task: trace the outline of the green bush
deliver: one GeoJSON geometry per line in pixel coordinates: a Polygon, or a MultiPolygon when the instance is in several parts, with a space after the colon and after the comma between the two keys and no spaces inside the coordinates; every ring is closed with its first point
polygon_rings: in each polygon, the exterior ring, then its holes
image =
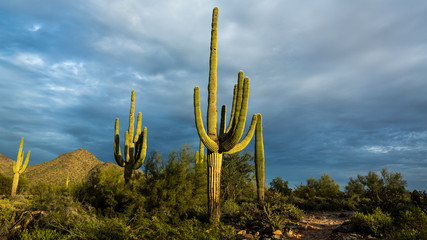
{"type": "Polygon", "coordinates": [[[224,155],[222,163],[221,174],[221,198],[224,200],[230,200],[236,202],[247,201],[251,201],[256,195],[256,187],[254,179],[254,164],[252,163],[254,159],[252,154],[248,152],[243,153],[237,153],[229,155],[224,155]]]}
{"type": "MultiPolygon", "coordinates": [[[[122,213],[131,212],[134,207],[134,204],[143,204],[143,197],[134,192],[124,183],[123,170],[118,168],[108,168],[106,169],[98,169],[89,174],[85,182],[74,185],[71,191],[74,198],[84,204],[89,204],[100,212],[107,216],[115,217],[117,213],[122,213]]],[[[134,186],[138,186],[139,181],[134,181],[134,186]]]]}
{"type": "Polygon", "coordinates": [[[37,227],[37,228],[29,230],[26,230],[20,237],[21,240],[33,240],[37,239],[38,240],[54,240],[67,239],[67,237],[61,233],[53,229],[45,228],[41,229],[37,227]]]}
{"type": "Polygon", "coordinates": [[[393,226],[392,221],[390,214],[382,212],[381,208],[376,208],[373,213],[369,214],[365,214],[360,212],[357,212],[352,215],[350,219],[350,224],[352,229],[357,232],[368,234],[372,234],[379,237],[383,237],[384,236],[391,231],[393,226]]]}
{"type": "Polygon", "coordinates": [[[240,212],[240,206],[236,203],[230,200],[226,200],[226,201],[222,203],[221,210],[222,217],[232,217],[236,215],[240,212]]]}
{"type": "Polygon", "coordinates": [[[270,184],[270,186],[269,191],[278,192],[284,195],[285,196],[290,196],[292,193],[292,189],[288,187],[288,181],[284,181],[281,177],[275,177],[270,184]]]}
{"type": "Polygon", "coordinates": [[[420,207],[415,207],[409,210],[402,211],[396,219],[397,230],[393,234],[393,239],[412,240],[427,239],[427,215],[420,207]]]}

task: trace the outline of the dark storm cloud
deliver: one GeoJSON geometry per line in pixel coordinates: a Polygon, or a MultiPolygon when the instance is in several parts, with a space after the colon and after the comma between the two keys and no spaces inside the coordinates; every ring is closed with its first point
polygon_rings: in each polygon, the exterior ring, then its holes
{"type": "MultiPolygon", "coordinates": [[[[386,167],[390,170],[402,172],[410,187],[426,189],[427,151],[426,96],[427,56],[427,4],[422,1],[407,3],[399,1],[360,1],[354,2],[326,1],[318,2],[271,1],[267,4],[259,1],[203,3],[196,1],[109,1],[95,1],[46,1],[37,5],[29,1],[4,2],[0,4],[0,116],[0,153],[15,158],[20,137],[25,137],[25,148],[33,150],[31,162],[35,164],[52,159],[62,153],[85,147],[103,161],[112,161],[112,143],[115,117],[119,117],[121,133],[127,126],[131,90],[136,90],[136,111],[143,113],[143,125],[148,127],[149,150],[157,149],[165,154],[185,143],[199,145],[194,125],[192,99],[194,85],[200,86],[203,113],[206,107],[211,11],[215,4],[220,7],[218,62],[218,107],[224,103],[230,108],[233,86],[241,69],[252,79],[248,115],[259,112],[263,114],[267,183],[279,175],[294,185],[327,172],[343,186],[349,177],[386,167]]],[[[247,149],[253,152],[253,143],[247,149]]]]}

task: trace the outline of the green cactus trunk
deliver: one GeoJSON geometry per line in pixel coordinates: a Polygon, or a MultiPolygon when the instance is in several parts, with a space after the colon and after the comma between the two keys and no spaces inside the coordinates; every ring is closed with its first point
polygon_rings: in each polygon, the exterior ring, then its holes
{"type": "Polygon", "coordinates": [[[242,70],[238,74],[238,82],[234,88],[233,100],[231,114],[228,126],[226,128],[226,106],[222,106],[219,133],[217,127],[217,53],[217,42],[218,8],[214,8],[212,16],[212,24],[210,54],[210,68],[209,73],[208,96],[207,127],[207,131],[205,130],[202,118],[200,103],[200,91],[199,87],[194,87],[194,106],[195,122],[199,137],[203,144],[207,149],[208,198],[209,218],[211,222],[219,223],[220,217],[220,179],[222,160],[222,154],[231,154],[243,150],[249,143],[254,133],[258,114],[253,116],[251,125],[248,132],[242,141],[239,142],[243,134],[246,120],[249,94],[249,78],[244,76],[242,70]]]}
{"type": "Polygon", "coordinates": [[[14,197],[15,196],[17,191],[18,185],[20,174],[18,172],[14,173],[14,174],[12,186],[12,190],[11,197],[14,197]]]}
{"type": "Polygon", "coordinates": [[[223,154],[216,152],[213,153],[208,153],[207,157],[208,167],[208,209],[210,220],[214,222],[219,222],[220,218],[220,184],[221,172],[222,160],[223,154]]]}
{"type": "Polygon", "coordinates": [[[24,138],[21,138],[20,146],[18,151],[17,160],[16,162],[13,162],[13,170],[14,174],[11,192],[11,197],[15,196],[17,191],[20,174],[21,174],[25,171],[28,164],[29,159],[31,151],[28,151],[27,155],[24,162],[24,158],[25,152],[24,154],[23,148],[24,138]]]}
{"type": "Polygon", "coordinates": [[[141,130],[142,124],[142,114],[143,113],[139,112],[137,118],[136,134],[135,131],[135,121],[134,117],[135,113],[135,91],[132,91],[131,98],[131,104],[129,118],[129,127],[125,134],[124,147],[124,158],[122,156],[120,148],[119,125],[119,120],[117,117],[115,121],[114,148],[114,153],[115,159],[118,165],[124,168],[124,174],[125,184],[131,187],[133,184],[134,172],[141,167],[144,161],[146,156],[147,142],[147,129],[145,126],[142,132],[141,130]]]}
{"type": "Polygon", "coordinates": [[[262,117],[260,114],[258,117],[255,135],[255,165],[256,173],[255,171],[256,176],[257,192],[258,201],[261,203],[264,202],[264,197],[265,175],[265,166],[264,147],[263,143],[262,126],[262,117]]]}

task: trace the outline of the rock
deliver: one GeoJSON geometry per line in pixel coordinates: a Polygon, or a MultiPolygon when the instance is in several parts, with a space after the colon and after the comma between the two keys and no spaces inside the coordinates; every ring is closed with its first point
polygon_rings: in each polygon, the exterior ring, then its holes
{"type": "Polygon", "coordinates": [[[254,236],[252,234],[248,233],[249,234],[245,234],[244,237],[246,239],[254,239],[254,236]]]}
{"type": "Polygon", "coordinates": [[[333,229],[332,231],[335,232],[348,233],[349,231],[348,227],[344,224],[342,224],[338,226],[333,229]]]}

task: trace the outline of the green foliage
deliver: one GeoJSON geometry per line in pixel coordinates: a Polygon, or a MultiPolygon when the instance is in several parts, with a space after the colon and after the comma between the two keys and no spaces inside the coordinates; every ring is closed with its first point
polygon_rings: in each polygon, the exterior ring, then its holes
{"type": "Polygon", "coordinates": [[[0,238],[8,235],[8,228],[9,230],[12,226],[13,224],[12,217],[17,214],[15,213],[17,210],[15,204],[8,199],[4,198],[0,198],[0,238]]]}
{"type": "Polygon", "coordinates": [[[171,151],[166,162],[162,164],[161,156],[156,154],[151,154],[147,160],[147,165],[146,169],[149,169],[145,183],[140,187],[141,194],[146,197],[146,205],[147,211],[155,215],[175,221],[182,218],[186,218],[188,214],[195,206],[199,206],[203,204],[202,197],[197,195],[195,180],[194,161],[194,153],[189,146],[184,145],[179,152],[171,151]]]}
{"type": "MultiPolygon", "coordinates": [[[[125,182],[122,176],[122,170],[115,168],[107,168],[105,169],[96,169],[88,175],[87,180],[81,184],[77,184],[73,187],[72,192],[73,196],[81,202],[85,204],[88,204],[95,208],[99,211],[106,215],[113,216],[117,213],[124,213],[133,209],[135,203],[142,204],[144,198],[133,193],[131,189],[125,186],[125,182]]],[[[138,175],[140,179],[142,177],[138,175]]]]}
{"type": "Polygon", "coordinates": [[[392,219],[390,214],[382,212],[381,208],[376,208],[373,213],[369,214],[365,214],[360,212],[356,212],[355,214],[351,216],[350,221],[351,219],[351,226],[353,230],[367,234],[374,234],[375,236],[382,237],[386,234],[390,232],[392,228],[392,219]]]}
{"type": "Polygon", "coordinates": [[[292,189],[288,187],[288,181],[284,181],[281,177],[275,177],[270,184],[269,192],[270,191],[276,192],[280,193],[285,196],[290,196],[292,192],[292,189]]]}
{"type": "MultiPolygon", "coordinates": [[[[12,177],[9,177],[1,173],[0,174],[0,196],[4,195],[5,196],[11,196],[12,180],[13,182],[12,177]]],[[[17,190],[18,193],[22,193],[28,190],[28,181],[24,174],[19,176],[19,184],[17,190]]]]}
{"type": "Polygon", "coordinates": [[[325,173],[317,180],[312,177],[308,179],[307,180],[307,185],[302,185],[297,186],[294,192],[297,197],[304,198],[311,198],[315,197],[328,198],[335,198],[339,196],[340,195],[339,184],[336,184],[334,179],[330,179],[329,175],[325,173]]]}
{"type": "Polygon", "coordinates": [[[230,200],[235,202],[239,202],[245,200],[247,201],[253,199],[255,191],[254,178],[254,166],[251,162],[253,161],[253,155],[248,152],[243,153],[245,154],[237,153],[229,155],[224,155],[221,172],[221,188],[222,196],[221,196],[223,200],[230,200]]]}
{"type": "Polygon", "coordinates": [[[275,192],[271,194],[267,194],[264,204],[258,204],[247,202],[241,203],[240,207],[240,211],[238,215],[239,220],[239,224],[245,228],[250,229],[254,228],[261,232],[270,233],[275,230],[279,229],[283,230],[290,221],[300,221],[303,215],[303,211],[299,209],[294,205],[289,203],[287,198],[279,193],[275,192]]]}
{"type": "Polygon", "coordinates": [[[427,215],[421,208],[417,207],[412,207],[414,208],[404,211],[400,212],[399,216],[396,219],[397,230],[392,234],[394,240],[395,239],[410,240],[427,239],[427,215]]]}
{"type": "Polygon", "coordinates": [[[230,217],[234,216],[240,212],[240,206],[236,202],[229,200],[225,200],[227,201],[224,201],[221,207],[222,215],[224,217],[230,217]]]}
{"type": "Polygon", "coordinates": [[[329,210],[348,209],[352,207],[348,203],[344,198],[343,194],[339,188],[339,184],[336,184],[334,179],[331,179],[329,175],[325,173],[317,180],[312,177],[308,179],[306,185],[302,185],[297,186],[293,193],[294,197],[294,202],[297,206],[307,210],[329,210]]]}
{"type": "Polygon", "coordinates": [[[33,239],[42,240],[53,240],[66,239],[66,236],[59,232],[54,229],[46,228],[40,228],[36,227],[36,228],[29,231],[28,230],[23,233],[20,237],[21,240],[35,240],[33,239]]]}
{"type": "Polygon", "coordinates": [[[348,196],[357,204],[359,204],[358,208],[364,208],[361,210],[368,211],[372,210],[380,206],[383,211],[394,211],[396,214],[396,206],[403,204],[405,201],[409,200],[409,195],[405,189],[406,183],[401,174],[399,173],[388,172],[388,170],[384,168],[381,172],[381,176],[372,171],[369,172],[367,176],[358,175],[355,179],[351,178],[345,189],[348,196]]]}

